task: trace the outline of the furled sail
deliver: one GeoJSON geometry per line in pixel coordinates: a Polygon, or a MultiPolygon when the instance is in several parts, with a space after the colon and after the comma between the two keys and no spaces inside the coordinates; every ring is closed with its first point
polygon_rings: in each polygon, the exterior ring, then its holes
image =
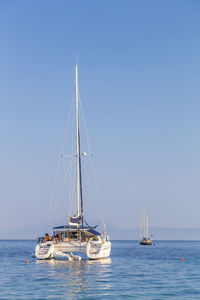
{"type": "Polygon", "coordinates": [[[80,225],[81,221],[82,217],[81,219],[81,216],[77,216],[71,217],[70,215],[69,220],[69,225],[78,225],[76,226],[80,225]]]}

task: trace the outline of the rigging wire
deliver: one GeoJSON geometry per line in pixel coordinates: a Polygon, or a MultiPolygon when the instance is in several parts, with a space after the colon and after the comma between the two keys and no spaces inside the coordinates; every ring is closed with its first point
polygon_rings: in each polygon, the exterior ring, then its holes
{"type": "MultiPolygon", "coordinates": [[[[71,187],[71,202],[69,199],[69,213],[68,211],[69,216],[75,213],[76,210],[77,212],[77,203],[75,200],[77,192],[76,189],[76,160],[75,162],[76,155],[74,152],[76,148],[75,142],[76,130],[76,126],[75,115],[74,113],[72,119],[73,117],[72,124],[73,124],[72,129],[71,149],[71,152],[73,156],[73,160],[71,176],[69,180],[72,180],[69,183],[70,186],[69,191],[71,187]],[[71,205],[71,209],[70,207],[71,205]]],[[[74,103],[75,105],[75,101],[74,99],[74,103]]],[[[75,106],[74,104],[74,108],[75,110],[75,106]]]]}
{"type": "Polygon", "coordinates": [[[103,227],[104,225],[104,230],[106,229],[105,224],[103,213],[103,209],[102,204],[100,198],[100,194],[96,176],[95,167],[92,154],[92,149],[89,138],[88,131],[85,118],[83,109],[82,104],[81,97],[80,99],[80,94],[79,92],[79,96],[80,108],[82,109],[80,109],[83,121],[84,127],[85,129],[87,142],[89,151],[91,155],[91,162],[92,170],[94,178],[95,185],[97,197],[99,209],[100,211],[100,218],[102,219],[103,227]]]}
{"type": "Polygon", "coordinates": [[[60,153],[57,165],[56,172],[54,179],[52,190],[50,198],[50,200],[46,222],[47,225],[50,225],[50,220],[49,218],[51,213],[51,209],[53,204],[53,200],[55,195],[56,185],[61,162],[63,152],[66,140],[67,133],[69,128],[70,118],[71,113],[72,109],[72,106],[74,98],[73,96],[72,98],[69,111],[68,113],[67,120],[64,133],[63,141],[62,141],[60,153]]]}
{"type": "Polygon", "coordinates": [[[63,181],[63,183],[62,183],[60,191],[55,202],[54,207],[52,210],[51,216],[49,220],[50,222],[54,216],[56,208],[61,196],[64,189],[67,176],[71,167],[72,162],[73,160],[71,159],[69,166],[65,171],[65,175],[63,181]]]}
{"type": "MultiPolygon", "coordinates": [[[[72,201],[71,201],[73,197],[72,198],[73,193],[73,189],[74,186],[72,178],[73,178],[73,162],[71,164],[71,171],[69,171],[69,178],[68,183],[69,181],[69,186],[67,187],[68,193],[68,201],[67,200],[65,204],[66,204],[66,209],[65,207],[66,212],[67,220],[69,219],[70,205],[72,201]],[[67,207],[67,202],[68,202],[68,210],[67,207]],[[70,188],[71,186],[72,188],[70,188]]],[[[67,166],[64,160],[63,161],[63,162],[65,166],[65,171],[67,168],[67,166]]],[[[64,221],[66,222],[66,216],[64,221]]],[[[71,159],[73,160],[73,158],[71,159]]]]}
{"type": "MultiPolygon", "coordinates": [[[[70,196],[70,188],[68,189],[69,191],[69,213],[75,208],[73,204],[74,204],[74,200],[75,188],[74,183],[75,179],[73,175],[74,171],[73,166],[73,154],[71,161],[70,161],[68,169],[64,165],[65,171],[64,179],[61,186],[61,189],[56,199],[54,206],[53,207],[53,202],[55,195],[58,177],[58,174],[60,169],[62,157],[65,146],[67,134],[71,117],[71,114],[74,100],[74,96],[73,95],[71,102],[65,129],[59,157],[56,170],[56,174],[54,180],[53,186],[50,199],[50,203],[48,211],[47,221],[46,222],[49,226],[51,221],[54,216],[56,208],[63,191],[65,182],[70,169],[71,167],[71,176],[69,179],[69,183],[72,187],[71,191],[72,191],[70,196]],[[71,197],[71,202],[70,200],[71,197]]],[[[94,181],[98,205],[99,207],[100,216],[105,231],[105,223],[103,213],[103,209],[102,204],[100,198],[99,188],[97,182],[96,174],[95,171],[95,167],[92,154],[92,148],[90,143],[86,121],[83,109],[82,102],[80,97],[80,93],[79,92],[79,96],[80,110],[81,114],[86,135],[86,139],[90,155],[90,159],[92,170],[94,181]]],[[[72,131],[72,150],[73,148],[73,129],[72,131]]],[[[64,160],[63,159],[63,164],[65,164],[64,160]]]]}

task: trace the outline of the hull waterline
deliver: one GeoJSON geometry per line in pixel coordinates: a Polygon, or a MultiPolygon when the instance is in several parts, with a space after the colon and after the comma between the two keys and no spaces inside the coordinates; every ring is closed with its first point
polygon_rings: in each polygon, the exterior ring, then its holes
{"type": "Polygon", "coordinates": [[[53,242],[49,242],[38,244],[36,245],[35,250],[35,257],[40,260],[51,259],[62,259],[62,255],[66,260],[66,253],[69,257],[69,255],[78,254],[76,255],[84,254],[86,259],[90,259],[94,260],[99,259],[106,258],[110,257],[111,245],[110,241],[102,241],[94,242],[90,241],[86,242],[81,242],[77,241],[73,242],[64,241],[60,242],[56,242],[52,241],[53,242]]]}

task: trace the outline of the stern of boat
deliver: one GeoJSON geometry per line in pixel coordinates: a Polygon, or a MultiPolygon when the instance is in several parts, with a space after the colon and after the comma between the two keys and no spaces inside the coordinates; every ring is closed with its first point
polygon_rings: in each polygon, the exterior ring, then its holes
{"type": "Polygon", "coordinates": [[[46,259],[50,259],[54,257],[54,251],[55,253],[54,247],[54,243],[52,242],[47,242],[45,243],[41,243],[36,245],[35,250],[35,257],[38,259],[42,260],[46,259]]]}
{"type": "Polygon", "coordinates": [[[86,254],[89,259],[94,259],[92,260],[99,259],[108,258],[110,256],[111,248],[111,243],[110,241],[94,242],[89,241],[87,244],[86,249],[86,254]]]}

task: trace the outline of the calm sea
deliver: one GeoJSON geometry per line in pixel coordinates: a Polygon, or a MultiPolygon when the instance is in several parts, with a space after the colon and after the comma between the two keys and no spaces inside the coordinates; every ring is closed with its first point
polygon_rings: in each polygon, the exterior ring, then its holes
{"type": "Polygon", "coordinates": [[[141,246],[135,241],[112,241],[112,247],[111,258],[106,260],[98,261],[64,262],[52,260],[53,261],[38,261],[31,256],[35,245],[35,241],[0,241],[0,299],[112,299],[172,299],[200,299],[200,242],[196,241],[156,241],[156,245],[149,247],[141,246]],[[29,263],[25,262],[29,259],[29,263]]]}

